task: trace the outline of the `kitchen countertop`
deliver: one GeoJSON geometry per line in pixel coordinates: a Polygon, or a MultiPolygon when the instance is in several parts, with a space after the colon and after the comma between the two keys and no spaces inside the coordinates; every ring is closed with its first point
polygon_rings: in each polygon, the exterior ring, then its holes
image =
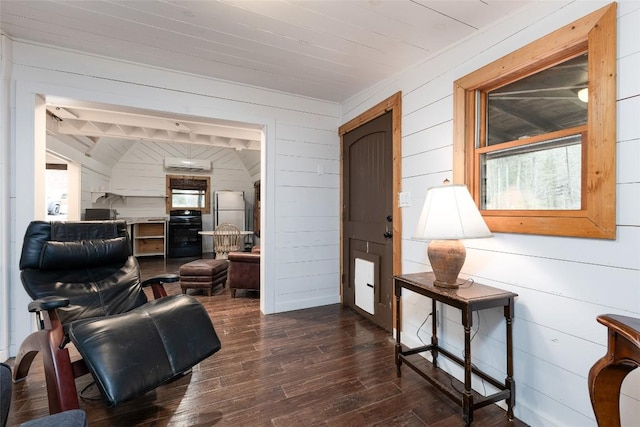
{"type": "Polygon", "coordinates": [[[128,224],[142,223],[155,222],[164,222],[168,221],[169,218],[166,216],[152,216],[150,217],[119,217],[116,219],[121,220],[128,222],[126,223],[128,224]]]}

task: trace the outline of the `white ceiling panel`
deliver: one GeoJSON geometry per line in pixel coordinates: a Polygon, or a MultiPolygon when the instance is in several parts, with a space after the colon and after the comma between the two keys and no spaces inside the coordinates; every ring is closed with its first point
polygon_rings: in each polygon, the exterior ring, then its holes
{"type": "MultiPolygon", "coordinates": [[[[241,83],[334,102],[342,102],[374,84],[418,63],[486,26],[527,5],[530,1],[467,0],[463,1],[403,0],[133,0],[119,1],[97,0],[0,0],[0,31],[11,39],[35,42],[173,70],[241,83]]],[[[79,101],[48,98],[49,134],[111,167],[137,140],[188,143],[196,150],[206,146],[241,150],[243,161],[248,164],[259,162],[260,132],[253,125],[166,114],[104,105],[88,105],[79,101]]]]}
{"type": "Polygon", "coordinates": [[[528,1],[498,1],[476,0],[453,1],[411,0],[274,0],[164,1],[150,0],[104,1],[0,0],[0,29],[11,38],[33,41],[156,66],[337,102],[341,102],[379,81],[423,60],[480,28],[526,5],[528,1]]]}
{"type": "Polygon", "coordinates": [[[504,17],[515,10],[527,5],[531,1],[520,1],[516,0],[504,1],[494,1],[490,0],[476,1],[442,1],[420,0],[414,0],[415,2],[444,15],[470,26],[474,29],[478,29],[488,25],[504,17]]]}

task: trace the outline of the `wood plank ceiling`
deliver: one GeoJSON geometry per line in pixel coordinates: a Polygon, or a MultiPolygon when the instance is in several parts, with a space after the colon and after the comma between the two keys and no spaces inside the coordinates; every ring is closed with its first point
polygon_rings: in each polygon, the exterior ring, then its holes
{"type": "MultiPolygon", "coordinates": [[[[40,43],[220,79],[336,102],[343,102],[368,87],[428,58],[450,45],[514,11],[527,5],[531,1],[498,1],[476,0],[453,1],[413,0],[307,0],[135,1],[66,1],[0,0],[0,31],[11,39],[40,43]]],[[[165,117],[168,122],[154,129],[150,121],[135,130],[111,121],[118,116],[113,114],[97,117],[95,108],[91,109],[91,117],[76,105],[67,122],[58,126],[88,138],[138,136],[183,138],[194,143],[202,136],[175,133],[176,117],[165,117]]],[[[239,136],[237,144],[252,145],[252,139],[239,136]]],[[[202,138],[213,136],[204,131],[202,138]]],[[[52,107],[69,107],[63,103],[52,107]]],[[[220,137],[233,139],[228,134],[220,137]]]]}

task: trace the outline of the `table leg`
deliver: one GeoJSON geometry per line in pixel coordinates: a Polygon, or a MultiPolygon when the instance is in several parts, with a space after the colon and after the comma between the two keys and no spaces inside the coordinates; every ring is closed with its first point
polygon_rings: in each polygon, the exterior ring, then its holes
{"type": "Polygon", "coordinates": [[[437,316],[436,305],[436,300],[432,299],[432,331],[431,341],[432,347],[431,353],[432,357],[432,363],[434,367],[437,367],[438,349],[437,325],[437,321],[436,316],[437,316]]]}
{"type": "Polygon", "coordinates": [[[463,404],[463,417],[467,426],[470,425],[473,420],[473,399],[471,383],[472,376],[471,349],[472,310],[462,310],[463,323],[464,329],[464,366],[465,374],[464,381],[463,404]]]}
{"type": "Polygon", "coordinates": [[[515,405],[515,382],[513,379],[513,353],[512,330],[512,323],[513,317],[512,317],[514,301],[510,299],[508,304],[504,308],[504,315],[506,322],[506,336],[507,364],[506,371],[507,375],[505,381],[505,386],[510,392],[509,398],[506,399],[508,420],[514,420],[514,415],[513,408],[515,405]]]}
{"type": "Polygon", "coordinates": [[[401,362],[400,354],[402,350],[401,345],[401,287],[395,285],[396,319],[396,333],[395,356],[395,360],[397,373],[397,377],[401,376],[401,362]]]}

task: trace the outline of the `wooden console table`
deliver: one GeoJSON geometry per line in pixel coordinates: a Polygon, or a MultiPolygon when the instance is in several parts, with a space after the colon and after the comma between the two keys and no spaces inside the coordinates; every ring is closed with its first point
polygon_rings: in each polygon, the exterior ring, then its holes
{"type": "Polygon", "coordinates": [[[401,365],[404,363],[430,382],[450,398],[462,406],[463,417],[467,426],[471,424],[474,410],[502,400],[506,401],[508,409],[507,414],[512,421],[515,402],[515,382],[513,378],[512,323],[514,308],[514,300],[517,294],[477,283],[455,289],[440,288],[433,285],[434,277],[433,273],[418,273],[394,276],[396,302],[396,335],[395,357],[398,377],[401,375],[401,365]],[[436,303],[439,302],[460,309],[464,331],[464,360],[438,345],[436,320],[432,321],[432,331],[431,344],[411,349],[403,349],[401,342],[401,328],[402,320],[401,301],[402,289],[407,289],[432,299],[432,319],[436,317],[436,303]],[[504,384],[473,366],[471,360],[471,331],[473,323],[473,311],[503,306],[506,323],[506,378],[504,384]],[[465,374],[464,383],[464,390],[461,394],[449,384],[436,378],[444,372],[437,368],[439,354],[464,367],[465,374]],[[479,398],[474,402],[471,385],[472,372],[498,389],[497,393],[479,398]],[[425,370],[412,361],[409,356],[426,351],[431,351],[432,362],[423,361],[431,369],[425,370]]]}

